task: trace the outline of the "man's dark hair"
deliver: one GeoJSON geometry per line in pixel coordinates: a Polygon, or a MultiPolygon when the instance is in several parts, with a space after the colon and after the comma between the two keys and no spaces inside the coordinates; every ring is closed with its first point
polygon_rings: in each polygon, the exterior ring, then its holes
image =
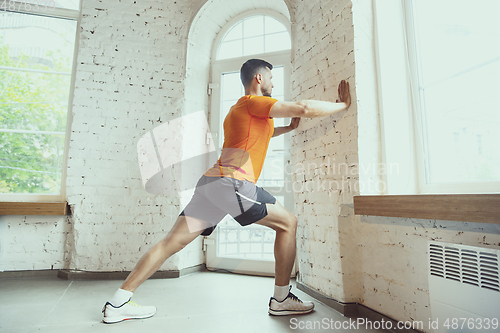
{"type": "Polygon", "coordinates": [[[240,77],[244,87],[246,87],[251,84],[254,77],[257,74],[263,69],[268,68],[272,71],[273,67],[269,62],[259,59],[250,59],[243,64],[240,71],[240,77]]]}

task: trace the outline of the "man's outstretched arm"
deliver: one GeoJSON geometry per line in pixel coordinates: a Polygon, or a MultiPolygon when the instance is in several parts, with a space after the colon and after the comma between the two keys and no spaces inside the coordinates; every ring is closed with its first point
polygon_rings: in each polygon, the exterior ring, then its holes
{"type": "Polygon", "coordinates": [[[349,83],[344,80],[342,80],[339,85],[338,90],[339,97],[336,103],[324,101],[312,100],[304,100],[296,102],[283,102],[279,101],[275,103],[270,112],[270,116],[275,118],[294,117],[300,117],[311,118],[327,116],[347,109],[351,103],[349,88],[349,83]]]}
{"type": "Polygon", "coordinates": [[[299,121],[300,123],[300,118],[298,117],[294,117],[288,126],[279,127],[275,127],[274,130],[273,137],[279,136],[279,135],[287,133],[298,127],[299,121]]]}

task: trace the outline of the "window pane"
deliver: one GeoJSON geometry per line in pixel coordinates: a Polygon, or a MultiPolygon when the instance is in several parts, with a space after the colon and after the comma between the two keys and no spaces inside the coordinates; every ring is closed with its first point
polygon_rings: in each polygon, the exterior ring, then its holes
{"type": "MultiPolygon", "coordinates": [[[[54,7],[54,3],[55,3],[55,7],[62,8],[77,10],[79,9],[79,0],[56,0],[58,1],[50,0],[46,0],[48,8],[49,13],[50,13],[50,9],[54,7]]],[[[28,3],[33,3],[36,1],[32,0],[27,0],[28,3]]],[[[41,0],[39,0],[39,3],[41,3],[41,0]]],[[[96,6],[97,9],[100,6],[96,6]]]]}
{"type": "MultiPolygon", "coordinates": [[[[228,215],[218,225],[216,231],[218,235],[217,248],[217,256],[224,257],[229,257],[247,259],[274,260],[274,250],[275,231],[256,224],[246,226],[243,228],[228,215]]],[[[282,200],[282,197],[275,197],[279,200],[282,200]]]]}
{"type": "Polygon", "coordinates": [[[0,44],[2,55],[0,61],[0,66],[59,71],[71,73],[76,27],[76,20],[71,20],[45,17],[41,16],[0,11],[0,44]]]}
{"type": "Polygon", "coordinates": [[[266,34],[270,34],[278,32],[285,32],[287,31],[284,25],[280,22],[272,17],[266,16],[265,19],[265,32],[266,34]]]}
{"type": "MultiPolygon", "coordinates": [[[[283,187],[284,185],[285,172],[284,167],[284,150],[272,150],[272,147],[269,147],[268,151],[262,171],[258,181],[257,185],[263,187],[268,187],[272,186],[277,187],[283,187]]],[[[284,136],[281,136],[273,138],[273,146],[279,145],[283,146],[284,136]]]]}
{"type": "Polygon", "coordinates": [[[0,192],[17,193],[59,194],[60,188],[68,103],[73,59],[74,39],[77,21],[17,13],[0,12],[0,173],[0,192]]]}
{"type": "Polygon", "coordinates": [[[220,46],[217,59],[227,59],[237,57],[239,57],[243,55],[242,46],[242,40],[238,40],[234,41],[226,42],[220,44],[220,46]]]}
{"type": "Polygon", "coordinates": [[[7,1],[1,0],[0,5],[1,5],[0,10],[6,11],[7,9],[12,11],[17,10],[32,12],[43,15],[51,15],[55,8],[58,8],[74,10],[79,10],[79,0],[16,0],[19,2],[17,4],[12,1],[7,0],[7,1]]]}
{"type": "Polygon", "coordinates": [[[245,38],[257,36],[260,36],[264,34],[264,16],[259,15],[261,16],[254,16],[244,19],[244,33],[243,37],[245,38]]]}
{"type": "Polygon", "coordinates": [[[273,98],[280,99],[276,96],[280,96],[284,95],[284,68],[281,66],[277,67],[273,67],[272,72],[272,81],[274,86],[272,92],[273,98]]]}
{"type": "Polygon", "coordinates": [[[258,37],[254,37],[242,40],[244,41],[244,54],[242,55],[250,55],[254,54],[263,53],[264,51],[264,39],[263,35],[258,37]]]}
{"type": "Polygon", "coordinates": [[[478,0],[473,7],[469,2],[462,0],[443,0],[439,1],[425,0],[414,1],[416,9],[417,29],[418,42],[420,47],[420,61],[422,68],[422,84],[426,86],[436,82],[475,68],[493,60],[500,55],[498,45],[500,24],[495,16],[500,10],[500,3],[496,0],[478,0]]]}
{"type": "Polygon", "coordinates": [[[224,101],[222,107],[223,108],[222,113],[222,121],[223,121],[229,112],[230,108],[235,104],[237,100],[227,100],[229,101],[224,101]]]}
{"type": "Polygon", "coordinates": [[[291,44],[290,37],[288,33],[289,32],[280,32],[282,33],[278,33],[265,36],[265,51],[268,52],[272,52],[290,49],[291,48],[291,44]]]}
{"type": "Polygon", "coordinates": [[[5,91],[7,94],[0,94],[0,129],[41,131],[65,132],[70,83],[71,76],[67,75],[47,74],[0,69],[0,91],[5,91]]]}
{"type": "Polygon", "coordinates": [[[242,39],[243,37],[243,23],[241,22],[239,22],[228,31],[224,37],[222,41],[223,42],[239,39],[242,39]]]}
{"type": "Polygon", "coordinates": [[[244,19],[235,24],[226,34],[219,45],[219,49],[217,53],[217,60],[220,60],[267,52],[286,50],[291,48],[291,43],[289,34],[286,28],[277,20],[271,17],[262,15],[256,15],[244,19]]]}
{"type": "Polygon", "coordinates": [[[0,132],[0,193],[26,193],[49,194],[58,194],[60,190],[64,143],[64,135],[49,135],[37,134],[0,132]]]}
{"type": "Polygon", "coordinates": [[[230,100],[232,101],[237,100],[243,95],[242,92],[243,87],[240,78],[240,72],[235,72],[233,73],[224,73],[222,76],[222,95],[225,100],[230,100]]]}
{"type": "Polygon", "coordinates": [[[428,183],[435,183],[483,181],[500,181],[500,156],[497,145],[500,140],[500,114],[498,110],[500,84],[496,73],[500,73],[500,54],[498,50],[500,43],[500,22],[495,16],[500,10],[500,2],[493,0],[482,0],[475,2],[473,7],[466,1],[446,1],[420,0],[414,2],[417,37],[420,84],[420,98],[422,110],[423,133],[426,137],[426,160],[428,173],[426,177],[428,183]]]}

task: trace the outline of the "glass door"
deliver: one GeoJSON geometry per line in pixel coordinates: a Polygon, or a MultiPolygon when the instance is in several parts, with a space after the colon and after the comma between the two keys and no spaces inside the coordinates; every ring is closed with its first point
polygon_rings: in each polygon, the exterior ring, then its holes
{"type": "MultiPolygon", "coordinates": [[[[219,224],[211,236],[205,240],[208,269],[220,269],[241,273],[274,276],[274,250],[275,230],[256,224],[242,227],[228,215],[219,224]]],[[[248,59],[237,59],[232,61],[214,65],[212,99],[211,128],[220,153],[224,138],[223,127],[223,122],[231,106],[244,95],[244,90],[240,80],[239,68],[248,59]]],[[[263,169],[257,184],[275,196],[284,207],[293,213],[293,196],[291,191],[287,194],[285,184],[290,175],[285,172],[285,165],[290,162],[289,151],[289,133],[271,139],[263,169]]],[[[280,53],[273,56],[266,55],[264,59],[273,64],[273,97],[279,100],[285,100],[288,96],[288,79],[291,70],[280,53]]],[[[275,127],[289,125],[290,118],[274,118],[275,127]]],[[[209,165],[213,165],[217,161],[209,161],[209,165]]]]}

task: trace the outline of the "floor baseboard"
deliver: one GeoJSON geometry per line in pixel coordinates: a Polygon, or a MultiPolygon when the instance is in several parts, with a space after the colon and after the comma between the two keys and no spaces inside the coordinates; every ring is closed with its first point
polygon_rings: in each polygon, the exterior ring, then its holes
{"type": "Polygon", "coordinates": [[[343,315],[348,317],[357,315],[357,303],[344,303],[331,298],[315,290],[308,287],[296,278],[296,284],[297,288],[310,296],[315,298],[320,301],[324,304],[335,310],[343,315]]]}
{"type": "MultiPolygon", "coordinates": [[[[412,329],[397,329],[398,321],[384,315],[361,304],[353,302],[351,303],[344,303],[327,296],[307,286],[297,279],[296,282],[297,288],[312,297],[313,297],[327,306],[347,317],[359,317],[366,318],[368,321],[381,323],[382,321],[387,322],[391,322],[393,329],[386,330],[390,332],[405,333],[422,333],[423,331],[412,329]]],[[[388,324],[384,327],[389,327],[388,324]]]]}
{"type": "MultiPolygon", "coordinates": [[[[48,277],[53,277],[55,276],[61,279],[68,280],[122,280],[126,278],[131,271],[87,271],[64,269],[60,270],[36,270],[14,271],[6,271],[0,272],[0,279],[5,278],[25,278],[48,277]]],[[[184,268],[180,270],[160,271],[155,272],[150,278],[153,279],[157,279],[176,278],[197,272],[206,270],[205,264],[201,264],[195,266],[184,268]]]]}
{"type": "Polygon", "coordinates": [[[10,271],[4,271],[0,272],[0,279],[15,278],[25,278],[48,277],[56,277],[58,274],[59,270],[55,269],[48,269],[46,270],[32,270],[10,271]]]}

